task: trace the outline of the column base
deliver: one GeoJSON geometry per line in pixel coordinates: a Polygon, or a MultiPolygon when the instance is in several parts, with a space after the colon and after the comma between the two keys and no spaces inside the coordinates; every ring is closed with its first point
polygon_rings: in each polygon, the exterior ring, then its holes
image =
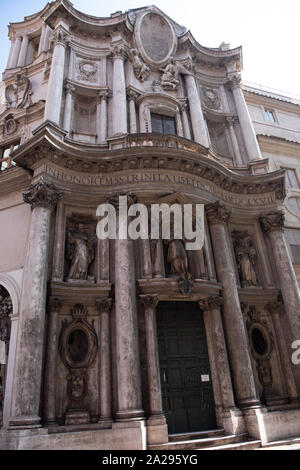
{"type": "Polygon", "coordinates": [[[238,401],[237,404],[238,407],[243,410],[261,408],[262,406],[261,402],[258,399],[254,398],[249,398],[251,399],[246,399],[238,401]]]}
{"type": "Polygon", "coordinates": [[[155,445],[168,443],[168,428],[166,423],[166,419],[164,415],[158,415],[156,416],[152,416],[148,419],[146,423],[147,429],[147,445],[155,445]]]}
{"type": "Polygon", "coordinates": [[[146,419],[144,417],[144,411],[141,409],[137,410],[133,410],[119,411],[116,413],[116,422],[130,421],[134,421],[146,419]]]}
{"type": "Polygon", "coordinates": [[[103,425],[103,428],[111,428],[113,421],[111,418],[100,417],[100,419],[98,421],[99,425],[100,423],[102,428],[103,425]]]}
{"type": "Polygon", "coordinates": [[[37,416],[17,416],[19,417],[15,417],[9,421],[9,426],[8,424],[9,429],[31,429],[40,428],[41,426],[41,418],[37,416]]]}

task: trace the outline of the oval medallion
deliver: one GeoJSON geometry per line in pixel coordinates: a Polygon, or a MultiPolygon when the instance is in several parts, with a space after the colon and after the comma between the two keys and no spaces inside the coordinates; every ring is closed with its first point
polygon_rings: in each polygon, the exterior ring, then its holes
{"type": "Polygon", "coordinates": [[[141,17],[137,29],[137,41],[141,54],[146,61],[157,65],[162,65],[173,54],[176,44],[176,38],[172,27],[168,20],[159,14],[152,12],[148,12],[143,16],[141,17]]]}

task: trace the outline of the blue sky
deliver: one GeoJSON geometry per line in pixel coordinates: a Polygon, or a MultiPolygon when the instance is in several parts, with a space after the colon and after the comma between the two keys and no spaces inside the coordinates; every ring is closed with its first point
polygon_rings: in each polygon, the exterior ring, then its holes
{"type": "MultiPolygon", "coordinates": [[[[105,2],[98,0],[73,0],[74,7],[84,12],[97,16],[107,16],[118,10],[124,11],[154,3],[159,8],[176,21],[191,30],[196,40],[203,45],[209,47],[218,47],[221,42],[229,42],[233,48],[242,44],[244,66],[243,79],[277,89],[291,92],[300,96],[300,63],[299,48],[300,36],[299,32],[300,8],[300,0],[249,0],[149,0],[112,0],[105,2]]],[[[9,50],[9,40],[7,36],[7,26],[10,21],[21,21],[26,16],[40,11],[47,2],[43,0],[0,0],[0,39],[2,47],[2,52],[0,58],[0,71],[3,72],[7,61],[9,50]]]]}

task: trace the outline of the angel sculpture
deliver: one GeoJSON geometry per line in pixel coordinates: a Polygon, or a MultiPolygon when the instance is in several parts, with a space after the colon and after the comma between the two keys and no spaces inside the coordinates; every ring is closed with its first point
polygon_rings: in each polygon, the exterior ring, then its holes
{"type": "Polygon", "coordinates": [[[166,67],[161,69],[162,74],[161,79],[161,84],[164,89],[167,89],[174,90],[178,87],[179,81],[179,74],[177,65],[176,65],[174,60],[171,56],[168,61],[168,63],[166,67]]]}
{"type": "Polygon", "coordinates": [[[134,71],[136,78],[143,82],[149,77],[150,73],[150,69],[140,58],[136,49],[132,49],[131,52],[132,56],[132,60],[134,71]]]}

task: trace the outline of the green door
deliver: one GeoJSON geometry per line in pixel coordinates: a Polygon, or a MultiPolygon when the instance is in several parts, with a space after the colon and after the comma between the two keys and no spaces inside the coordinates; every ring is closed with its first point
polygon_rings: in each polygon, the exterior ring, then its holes
{"type": "Polygon", "coordinates": [[[181,302],[160,302],[157,311],[157,324],[163,407],[167,421],[169,434],[216,429],[215,409],[204,322],[202,313],[197,303],[181,302]]]}

